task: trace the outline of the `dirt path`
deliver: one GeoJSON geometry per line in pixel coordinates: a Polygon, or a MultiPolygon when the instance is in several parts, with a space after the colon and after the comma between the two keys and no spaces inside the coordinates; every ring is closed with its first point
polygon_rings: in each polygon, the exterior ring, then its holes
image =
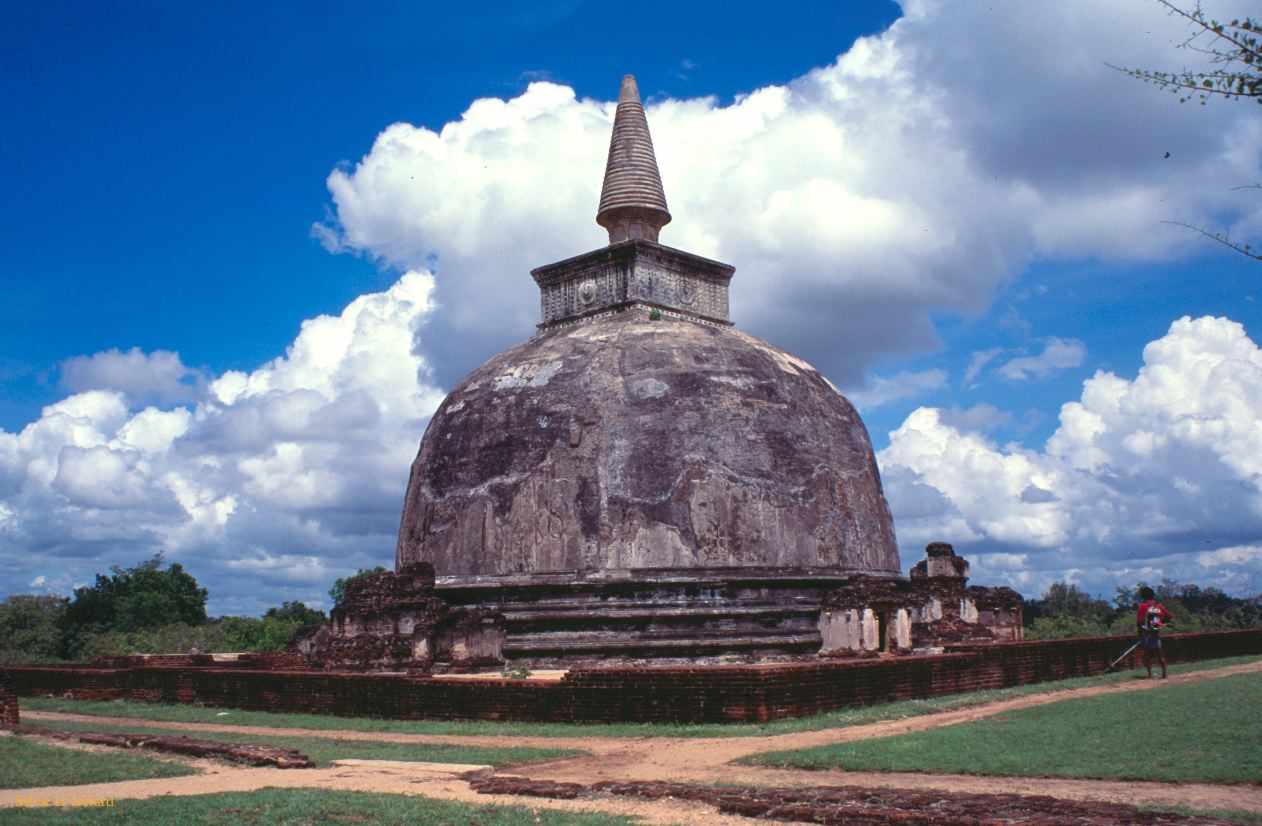
{"type": "Polygon", "coordinates": [[[161,796],[186,796],[225,792],[246,792],[269,788],[318,788],[324,790],[357,791],[418,796],[484,806],[497,805],[580,812],[593,812],[638,817],[651,824],[715,824],[719,826],[748,826],[750,819],[721,815],[712,807],[683,801],[630,799],[582,800],[524,799],[516,796],[478,794],[459,776],[475,766],[346,760],[326,769],[288,770],[245,768],[205,762],[203,774],[185,777],[12,790],[0,790],[0,808],[39,805],[37,801],[80,801],[139,799],[161,796]]]}
{"type": "MultiPolygon", "coordinates": [[[[729,765],[730,761],[756,753],[882,737],[964,723],[1013,710],[1102,694],[1152,690],[1170,685],[1262,671],[1262,660],[1223,668],[1176,675],[1165,681],[1140,680],[1020,697],[953,711],[844,728],[766,736],[726,738],[608,737],[572,738],[398,734],[143,721],[143,726],[176,730],[226,732],[392,742],[535,746],[584,749],[590,754],[520,767],[515,773],[532,779],[589,784],[604,780],[665,780],[678,782],[792,786],[861,786],[871,788],[939,790],[957,793],[1017,793],[1089,801],[1262,812],[1262,786],[1105,781],[830,771],[819,772],[729,765]]],[[[282,772],[272,770],[217,768],[214,780],[180,778],[99,785],[105,794],[123,798],[162,788],[153,794],[203,793],[209,787],[228,791],[219,781],[231,783],[232,790],[270,786],[315,785],[331,788],[358,788],[367,783],[373,791],[426,794],[446,799],[523,804],[522,798],[476,795],[449,770],[443,777],[403,775],[404,770],[360,767],[282,772]]],[[[627,805],[653,823],[725,822],[712,809],[699,815],[698,805],[673,802],[612,800],[557,801],[531,800],[528,805],[628,813],[627,805]]],[[[135,718],[110,718],[31,711],[22,714],[30,720],[93,722],[114,725],[140,725],[135,718]]],[[[0,806],[12,805],[13,792],[0,792],[0,806]]],[[[737,817],[726,822],[750,822],[737,817]]]]}

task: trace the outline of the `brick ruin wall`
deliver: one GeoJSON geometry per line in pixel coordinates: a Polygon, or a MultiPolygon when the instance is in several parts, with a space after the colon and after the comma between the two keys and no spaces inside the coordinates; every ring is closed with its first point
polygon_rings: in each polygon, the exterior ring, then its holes
{"type": "Polygon", "coordinates": [[[19,715],[18,696],[11,677],[4,669],[0,669],[0,731],[11,731],[19,725],[19,715]]]}
{"type": "Polygon", "coordinates": [[[257,670],[280,671],[309,670],[310,666],[300,654],[289,652],[248,652],[229,656],[204,654],[174,655],[151,655],[139,654],[120,656],[95,656],[88,665],[92,668],[124,669],[154,667],[171,668],[240,668],[257,670]]]}
{"type": "MultiPolygon", "coordinates": [[[[1128,638],[1112,637],[949,646],[946,654],[751,666],[577,669],[559,681],[451,679],[384,674],[260,670],[241,664],[219,662],[214,667],[143,665],[116,668],[102,667],[17,665],[6,669],[19,696],[66,696],[83,699],[122,699],[256,710],[405,719],[463,719],[580,722],[656,721],[661,722],[759,722],[807,715],[843,707],[938,696],[1098,674],[1132,642],[1128,638]]],[[[1262,653],[1262,629],[1171,635],[1162,639],[1168,658],[1172,663],[1262,653]]],[[[1119,667],[1136,667],[1140,661],[1137,651],[1119,667]]]]}

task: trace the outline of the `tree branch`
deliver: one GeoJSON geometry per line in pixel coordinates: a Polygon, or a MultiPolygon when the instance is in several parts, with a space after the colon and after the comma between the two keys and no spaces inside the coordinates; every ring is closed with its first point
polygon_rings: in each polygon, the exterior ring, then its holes
{"type": "Polygon", "coordinates": [[[1248,244],[1241,244],[1231,241],[1225,234],[1211,232],[1191,224],[1175,221],[1162,221],[1162,223],[1183,227],[1210,239],[1254,260],[1262,261],[1262,255],[1248,244]]]}
{"type": "Polygon", "coordinates": [[[1186,92],[1179,102],[1184,102],[1198,95],[1203,105],[1212,95],[1229,99],[1250,98],[1262,103],[1262,24],[1252,18],[1234,19],[1228,23],[1206,18],[1198,3],[1190,12],[1167,0],[1155,0],[1171,14],[1182,18],[1197,29],[1178,47],[1187,48],[1207,56],[1210,62],[1220,67],[1205,72],[1184,68],[1176,72],[1166,72],[1106,65],[1140,80],[1153,83],[1176,94],[1186,92]],[[1203,46],[1194,42],[1205,34],[1210,37],[1209,43],[1203,46]]]}

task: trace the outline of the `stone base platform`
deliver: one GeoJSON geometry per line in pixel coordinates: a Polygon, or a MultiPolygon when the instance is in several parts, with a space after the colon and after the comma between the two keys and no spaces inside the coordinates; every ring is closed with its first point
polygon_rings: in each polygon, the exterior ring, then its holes
{"type": "MultiPolygon", "coordinates": [[[[576,573],[505,577],[467,577],[438,579],[434,593],[450,607],[502,616],[499,645],[502,658],[509,663],[521,662],[532,668],[565,667],[592,664],[769,662],[814,659],[822,645],[819,619],[823,598],[860,576],[871,577],[871,572],[833,570],[717,568],[713,569],[609,571],[586,577],[576,573]]],[[[887,574],[881,578],[895,582],[904,578],[887,574]]],[[[438,671],[454,664],[435,662],[438,671]]]]}
{"type": "Polygon", "coordinates": [[[351,580],[328,626],[297,635],[290,648],[321,669],[449,673],[494,669],[703,664],[730,665],[908,653],[953,643],[1021,639],[1021,596],[1010,589],[967,586],[968,564],[945,543],[932,543],[906,578],[896,571],[853,568],[756,567],[650,568],[437,577],[427,561],[351,580]]]}

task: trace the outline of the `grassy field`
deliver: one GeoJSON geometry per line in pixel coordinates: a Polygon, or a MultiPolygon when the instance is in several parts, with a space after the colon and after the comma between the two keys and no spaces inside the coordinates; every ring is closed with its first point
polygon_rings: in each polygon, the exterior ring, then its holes
{"type": "Polygon", "coordinates": [[[1140,811],[1171,812],[1178,814],[1208,818],[1214,818],[1232,823],[1247,824],[1262,824],[1262,814],[1232,810],[1212,809],[1206,810],[1181,808],[1169,809],[1171,808],[1140,807],[1140,811]]]}
{"type": "Polygon", "coordinates": [[[499,766],[541,761],[583,753],[576,750],[523,747],[486,747],[445,744],[413,744],[335,739],[331,737],[284,737],[214,732],[189,732],[150,728],[140,725],[114,725],[28,721],[27,725],[80,731],[84,730],[126,733],[147,733],[165,736],[187,736],[202,739],[240,743],[263,744],[296,750],[308,756],[320,767],[328,766],[335,759],[355,759],[480,764],[499,766]]]}
{"type": "Polygon", "coordinates": [[[812,769],[841,768],[852,770],[928,772],[1223,783],[1262,783],[1262,675],[1249,674],[1178,685],[1167,685],[1151,691],[1094,696],[1015,711],[967,724],[901,736],[788,752],[766,753],[747,758],[745,762],[812,769]]]}
{"type": "MultiPolygon", "coordinates": [[[[287,714],[181,705],[165,705],[120,701],[97,702],[44,698],[21,698],[21,707],[28,709],[194,723],[206,723],[424,734],[543,736],[548,737],[636,737],[641,736],[708,737],[758,736],[844,727],[897,718],[917,716],[982,704],[999,699],[1135,680],[1143,676],[1142,670],[1023,686],[857,708],[842,709],[808,717],[776,721],[764,724],[579,724],[465,721],[404,721],[305,714],[287,714]]],[[[1257,655],[1174,665],[1171,673],[1184,673],[1259,660],[1257,655]]]]}
{"type": "Polygon", "coordinates": [[[63,747],[32,742],[19,737],[0,737],[0,788],[11,789],[152,778],[183,776],[196,773],[194,769],[180,764],[127,753],[93,753],[63,747]]]}
{"type": "Polygon", "coordinates": [[[287,826],[308,826],[312,824],[443,824],[447,826],[626,826],[640,821],[610,815],[557,812],[525,806],[479,806],[395,795],[301,789],[293,790],[268,789],[249,793],[228,793],[118,801],[109,808],[82,808],[0,809],[0,824],[31,824],[36,817],[39,823],[74,824],[104,820],[159,826],[176,823],[233,826],[240,824],[261,824],[287,826]]]}

